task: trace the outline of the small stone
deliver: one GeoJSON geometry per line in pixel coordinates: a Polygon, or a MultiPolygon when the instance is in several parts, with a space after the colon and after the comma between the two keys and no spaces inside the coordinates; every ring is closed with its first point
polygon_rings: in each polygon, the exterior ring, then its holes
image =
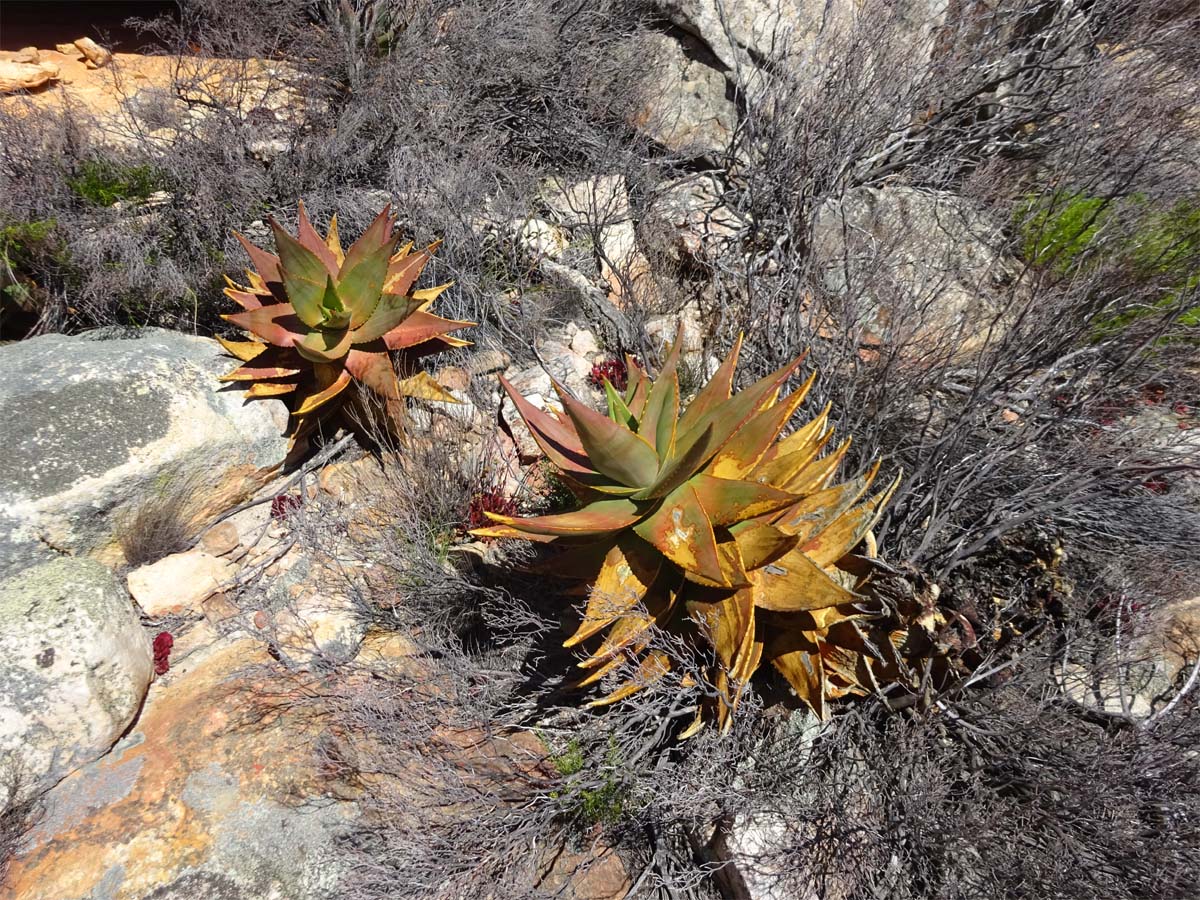
{"type": "Polygon", "coordinates": [[[240,544],[240,535],[237,527],[231,521],[225,521],[211,528],[205,532],[200,541],[199,547],[211,556],[224,556],[235,550],[240,544]]]}
{"type": "Polygon", "coordinates": [[[594,334],[589,330],[581,329],[573,336],[570,346],[572,351],[577,354],[584,357],[590,357],[599,351],[599,344],[594,334]]]}
{"type": "Polygon", "coordinates": [[[78,48],[72,43],[61,43],[55,45],[56,51],[62,54],[76,58],[80,58],[81,54],[78,48]]]}
{"type": "Polygon", "coordinates": [[[112,57],[111,52],[88,37],[83,37],[73,42],[78,51],[82,53],[89,63],[89,68],[102,68],[110,62],[112,57]]]}
{"type": "Polygon", "coordinates": [[[22,63],[36,64],[40,62],[40,53],[36,47],[30,46],[17,51],[12,57],[12,61],[22,63]]]}
{"type": "Polygon", "coordinates": [[[452,366],[447,366],[440,369],[435,375],[435,379],[440,386],[453,391],[466,391],[469,387],[471,375],[468,371],[460,367],[452,366]]]}
{"type": "MultiPolygon", "coordinates": [[[[279,652],[294,664],[307,665],[317,661],[347,662],[356,656],[366,631],[366,623],[353,603],[345,597],[337,595],[318,598],[310,595],[298,598],[289,608],[276,615],[274,623],[279,652]]],[[[294,585],[303,590],[311,590],[310,585],[294,585]]]]}
{"type": "Polygon", "coordinates": [[[147,615],[154,616],[198,610],[203,600],[215,593],[237,570],[232,564],[203,551],[194,550],[172,555],[137,569],[129,574],[127,581],[129,592],[147,615]]]}
{"type": "Polygon", "coordinates": [[[226,592],[218,592],[201,602],[201,612],[214,626],[235,618],[240,614],[240,610],[226,592]]]}
{"type": "Polygon", "coordinates": [[[4,60],[0,62],[0,93],[9,93],[40,88],[59,76],[59,67],[51,63],[21,63],[4,60]]]}

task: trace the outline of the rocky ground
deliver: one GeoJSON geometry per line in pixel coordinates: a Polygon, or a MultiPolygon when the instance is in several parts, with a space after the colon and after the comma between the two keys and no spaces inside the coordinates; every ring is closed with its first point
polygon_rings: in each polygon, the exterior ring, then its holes
{"type": "MultiPolygon", "coordinates": [[[[4,895],[23,900],[321,900],[337,896],[347,859],[338,842],[363,820],[363,784],[338,777],[325,754],[330,718],[311,698],[330,673],[352,663],[356,677],[370,678],[374,666],[431,676],[404,634],[383,628],[355,594],[371,581],[372,492],[380,467],[404,465],[343,438],[297,466],[288,456],[288,409],[276,399],[245,402],[241,391],[218,382],[230,362],[215,339],[155,328],[106,328],[72,336],[48,334],[0,345],[0,740],[0,756],[11,783],[0,805],[35,799],[37,812],[11,864],[4,895]],[[303,538],[304,513],[350,523],[332,551],[303,538]]],[[[727,202],[727,183],[746,160],[724,158],[751,99],[764,89],[775,35],[784,22],[794,42],[774,64],[803,79],[827,19],[849,14],[845,4],[661,0],[659,28],[645,38],[661,85],[630,122],[658,148],[689,161],[662,184],[648,209],[622,174],[549,178],[529,214],[472,224],[476,232],[506,244],[542,282],[570,297],[575,316],[549,323],[528,346],[487,345],[430,372],[457,403],[420,402],[412,411],[413,434],[432,444],[449,445],[468,480],[486,465],[505,499],[524,491],[539,450],[500,387],[500,375],[537,408],[553,401],[552,378],[595,406],[604,398],[593,373],[615,346],[658,348],[679,333],[685,369],[703,376],[714,371],[714,279],[682,294],[661,267],[716,272],[755,225],[727,202]]],[[[869,282],[850,366],[872,366],[903,329],[900,365],[920,369],[931,347],[964,366],[1011,323],[1012,299],[1031,296],[1036,278],[977,198],[887,180],[852,187],[814,210],[810,245],[818,284],[832,296],[850,295],[869,282]]],[[[121,54],[80,43],[0,54],[0,104],[10,116],[64,115],[107,148],[164,147],[215,124],[211,106],[262,124],[248,152],[265,165],[289,151],[298,123],[322,112],[283,62],[121,54]]],[[[1161,715],[1194,663],[1200,604],[1196,596],[1141,622],[1111,680],[1066,664],[1058,675],[1063,697],[1092,714],[1146,722],[1161,715]]],[[[599,838],[589,846],[539,846],[536,867],[547,896],[593,900],[630,895],[636,877],[599,838]]],[[[1152,401],[1115,408],[1099,428],[1121,428],[1186,469],[1200,465],[1200,435],[1194,403],[1152,401]]],[[[770,824],[742,829],[723,850],[728,896],[766,900],[781,897],[745,865],[772,833],[770,824]]],[[[546,746],[478,734],[463,751],[473,771],[522,772],[544,762],[546,746]]],[[[817,340],[844,335],[849,328],[807,298],[796,301],[817,340]]],[[[402,797],[429,776],[416,769],[375,775],[402,797]]],[[[1034,427],[1017,400],[996,409],[998,430],[1034,427]]],[[[902,37],[925,53],[942,19],[926,17],[902,37]]],[[[152,217],[163,196],[131,204],[135,216],[152,217]]],[[[1171,488],[1194,504],[1200,489],[1182,479],[1171,488]]],[[[771,253],[758,246],[752,265],[773,273],[771,253]]],[[[364,204],[391,199],[384,191],[362,189],[364,204]]],[[[244,227],[256,240],[267,228],[257,219],[244,227]]]]}

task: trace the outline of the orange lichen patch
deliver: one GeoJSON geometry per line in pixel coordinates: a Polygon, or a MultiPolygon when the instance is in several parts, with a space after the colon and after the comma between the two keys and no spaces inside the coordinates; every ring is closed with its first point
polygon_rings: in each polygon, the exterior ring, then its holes
{"type": "Polygon", "coordinates": [[[47,795],[47,814],[31,835],[28,849],[12,863],[10,888],[24,900],[49,900],[98,895],[101,884],[111,900],[135,900],[202,864],[233,831],[245,828],[244,811],[318,794],[319,783],[313,760],[313,743],[321,723],[279,694],[264,697],[254,677],[235,674],[246,666],[272,662],[257,642],[244,640],[212,650],[200,662],[187,661],[153,687],[142,716],[133,729],[107,756],[71,775],[47,795]]]}

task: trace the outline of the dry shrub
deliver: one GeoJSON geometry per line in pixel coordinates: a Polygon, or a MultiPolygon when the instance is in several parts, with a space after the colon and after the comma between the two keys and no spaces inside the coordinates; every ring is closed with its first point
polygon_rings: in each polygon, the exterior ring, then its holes
{"type": "Polygon", "coordinates": [[[117,522],[117,535],[126,567],[133,568],[154,562],[167,556],[191,548],[200,527],[199,514],[204,504],[204,493],[207,489],[205,473],[198,470],[186,475],[161,474],[153,486],[148,487],[143,501],[125,511],[117,522]]]}

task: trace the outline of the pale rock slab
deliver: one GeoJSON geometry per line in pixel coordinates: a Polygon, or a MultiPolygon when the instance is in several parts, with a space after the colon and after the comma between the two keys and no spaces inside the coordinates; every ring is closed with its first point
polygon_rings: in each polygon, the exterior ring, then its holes
{"type": "Polygon", "coordinates": [[[130,573],[127,580],[129,592],[144,612],[153,617],[176,613],[197,611],[203,601],[221,589],[223,584],[235,574],[237,568],[231,563],[200,549],[175,554],[141,567],[130,573]]]}

